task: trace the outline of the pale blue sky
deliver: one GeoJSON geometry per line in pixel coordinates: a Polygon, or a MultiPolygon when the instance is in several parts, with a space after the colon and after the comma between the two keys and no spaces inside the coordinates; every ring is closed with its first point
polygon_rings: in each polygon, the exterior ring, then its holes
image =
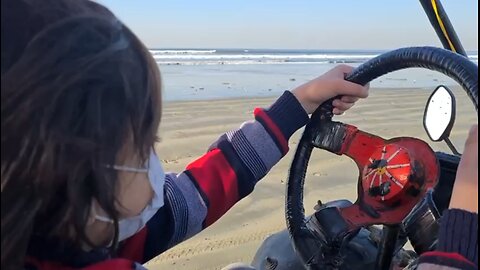
{"type": "MultiPolygon", "coordinates": [[[[117,14],[150,48],[273,48],[296,49],[388,49],[412,45],[440,45],[418,0],[233,0],[98,0],[117,14]]],[[[478,50],[478,0],[442,0],[444,5],[459,35],[467,50],[478,50]]]]}

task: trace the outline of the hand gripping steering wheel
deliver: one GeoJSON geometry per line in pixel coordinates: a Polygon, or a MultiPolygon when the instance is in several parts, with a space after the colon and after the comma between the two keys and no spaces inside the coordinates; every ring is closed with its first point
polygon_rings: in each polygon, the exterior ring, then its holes
{"type": "MultiPolygon", "coordinates": [[[[286,204],[286,223],[295,249],[308,269],[341,269],[341,246],[362,227],[378,224],[391,228],[393,233],[383,235],[383,242],[394,242],[387,246],[394,247],[398,232],[397,228],[430,188],[434,187],[439,177],[439,166],[435,154],[428,144],[416,138],[403,137],[387,140],[360,130],[353,126],[339,122],[332,121],[332,99],[322,105],[312,116],[310,122],[306,127],[297,149],[291,166],[287,185],[286,204]],[[345,155],[354,160],[359,169],[358,188],[358,200],[352,205],[345,208],[329,208],[316,212],[310,221],[305,220],[303,204],[303,191],[305,176],[311,153],[314,147],[322,149],[338,155],[345,155]]],[[[395,50],[381,55],[361,65],[345,78],[348,80],[363,85],[385,74],[402,69],[418,67],[440,72],[450,77],[459,83],[467,93],[478,110],[478,66],[465,57],[443,49],[430,47],[414,47],[395,50]]],[[[381,269],[390,266],[393,249],[380,251],[376,268],[381,269]]]]}

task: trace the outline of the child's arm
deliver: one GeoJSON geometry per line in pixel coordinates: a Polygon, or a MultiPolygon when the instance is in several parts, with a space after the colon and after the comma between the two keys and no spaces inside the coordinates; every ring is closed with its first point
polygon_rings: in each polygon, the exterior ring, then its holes
{"type": "Polygon", "coordinates": [[[196,234],[217,220],[237,202],[252,192],[255,185],[288,151],[288,138],[308,121],[308,115],[291,92],[285,92],[268,110],[256,109],[254,113],[255,117],[254,121],[244,123],[239,129],[230,131],[222,135],[210,148],[206,154],[188,165],[185,170],[179,174],[167,174],[165,184],[165,205],[147,224],[146,228],[127,241],[126,246],[132,245],[134,241],[140,245],[129,249],[128,253],[138,253],[141,257],[133,258],[142,261],[148,260],[180,242],[196,234]],[[141,252],[142,247],[145,240],[145,250],[141,252]]]}
{"type": "Polygon", "coordinates": [[[187,166],[185,171],[178,174],[168,174],[165,183],[165,204],[149,222],[144,229],[126,241],[120,253],[122,257],[144,262],[199,232],[216,221],[237,202],[252,192],[255,185],[288,151],[288,140],[293,133],[308,122],[308,114],[314,111],[322,102],[340,94],[347,95],[343,101],[338,100],[334,103],[336,113],[341,113],[352,106],[359,97],[366,97],[368,88],[355,85],[344,80],[344,74],[350,71],[349,67],[342,66],[290,92],[286,92],[268,109],[257,109],[253,112],[256,120],[244,123],[239,129],[224,133],[210,148],[206,154],[187,166]]]}
{"type": "Polygon", "coordinates": [[[420,258],[419,263],[418,270],[450,269],[453,270],[473,270],[478,269],[478,214],[458,209],[451,209],[445,211],[442,217],[437,251],[424,253],[420,258]]]}
{"type": "Polygon", "coordinates": [[[420,265],[418,269],[478,269],[478,162],[478,125],[472,126],[472,128],[466,141],[463,154],[458,169],[450,203],[450,209],[445,211],[441,219],[441,224],[437,251],[423,254],[420,260],[420,265]]]}

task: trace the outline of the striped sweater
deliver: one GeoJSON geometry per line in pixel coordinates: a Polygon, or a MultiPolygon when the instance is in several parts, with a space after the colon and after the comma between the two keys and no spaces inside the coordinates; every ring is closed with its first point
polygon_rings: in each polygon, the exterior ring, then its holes
{"type": "MultiPolygon", "coordinates": [[[[141,264],[157,256],[166,250],[198,233],[216,221],[230,209],[233,205],[253,191],[255,184],[288,152],[288,140],[293,133],[307,123],[309,118],[301,105],[291,93],[287,91],[269,109],[255,109],[253,121],[242,124],[240,128],[225,133],[210,147],[206,154],[189,164],[184,172],[167,174],[165,181],[165,204],[140,232],[121,243],[118,256],[113,258],[104,250],[96,250],[87,253],[63,246],[59,248],[43,240],[31,240],[26,269],[44,270],[85,268],[90,270],[101,269],[144,269],[141,264]]],[[[425,256],[423,265],[419,269],[428,269],[432,263],[456,267],[465,265],[472,266],[477,264],[477,259],[472,260],[469,249],[459,249],[458,236],[449,230],[451,224],[447,223],[443,232],[447,241],[452,241],[450,245],[444,245],[443,253],[432,253],[425,256]]],[[[448,217],[458,215],[446,213],[448,217]]],[[[453,225],[458,227],[458,223],[452,221],[453,225]]],[[[467,233],[467,229],[458,233],[467,233]]]]}

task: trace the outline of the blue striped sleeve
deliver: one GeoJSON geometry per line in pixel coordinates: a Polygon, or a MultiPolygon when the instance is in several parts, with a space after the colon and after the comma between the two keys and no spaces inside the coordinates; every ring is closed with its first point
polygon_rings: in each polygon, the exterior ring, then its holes
{"type": "Polygon", "coordinates": [[[167,174],[165,181],[164,196],[165,204],[147,224],[146,228],[144,252],[143,260],[147,261],[184,240],[190,238],[215,221],[222,215],[234,204],[252,192],[255,185],[282,157],[286,153],[285,148],[286,140],[298,129],[308,121],[308,116],[294,96],[290,92],[286,92],[269,108],[260,112],[261,116],[252,121],[243,123],[239,128],[223,134],[210,148],[209,152],[189,165],[186,170],[179,174],[167,174]]]}

